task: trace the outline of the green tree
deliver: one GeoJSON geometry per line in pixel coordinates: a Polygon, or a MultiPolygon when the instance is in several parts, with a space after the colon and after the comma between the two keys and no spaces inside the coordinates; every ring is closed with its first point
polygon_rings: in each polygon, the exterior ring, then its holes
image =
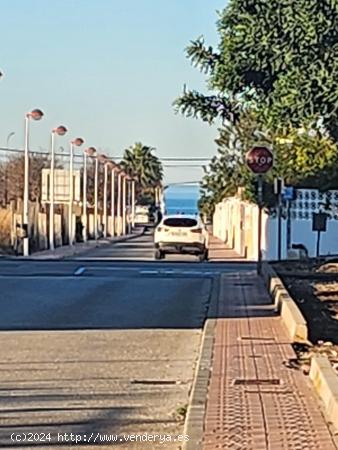
{"type": "Polygon", "coordinates": [[[195,91],[186,91],[176,102],[177,109],[189,116],[199,117],[210,122],[217,117],[234,121],[238,120],[243,109],[249,107],[260,112],[260,120],[269,128],[280,129],[285,126],[300,127],[305,120],[322,117],[332,137],[338,138],[338,0],[230,0],[229,5],[220,13],[218,23],[219,43],[217,51],[210,47],[205,46],[203,37],[193,41],[187,49],[187,54],[194,65],[207,74],[209,87],[213,94],[207,96],[195,91]]]}
{"type": "Polygon", "coordinates": [[[289,127],[282,132],[268,132],[261,129],[257,119],[257,113],[245,112],[235,124],[229,122],[219,130],[219,136],[216,140],[218,148],[217,154],[212,160],[201,183],[201,190],[202,194],[200,205],[204,212],[211,216],[215,205],[225,197],[234,195],[240,187],[245,187],[244,195],[246,199],[257,202],[255,177],[247,167],[245,163],[245,155],[248,149],[254,145],[268,146],[274,150],[275,163],[273,169],[265,177],[265,205],[272,208],[276,200],[272,192],[273,178],[278,176],[284,178],[286,184],[301,187],[316,187],[323,190],[334,188],[338,188],[337,155],[337,146],[330,136],[316,124],[310,124],[306,127],[298,128],[289,127]]]}
{"type": "Polygon", "coordinates": [[[138,186],[137,197],[138,201],[154,201],[154,188],[162,182],[163,178],[163,167],[161,162],[157,156],[153,154],[154,148],[144,145],[138,142],[124,151],[123,159],[121,162],[122,167],[130,174],[137,177],[138,181],[138,186]]]}
{"type": "Polygon", "coordinates": [[[266,178],[266,204],[272,205],[275,198],[271,195],[273,176],[283,176],[288,183],[299,186],[315,186],[325,189],[337,186],[338,96],[338,30],[335,25],[338,21],[338,0],[231,0],[228,5],[219,15],[218,24],[219,42],[217,50],[205,45],[203,37],[191,42],[186,53],[191,62],[206,75],[210,94],[206,95],[196,91],[184,89],[183,95],[175,101],[176,110],[188,116],[212,123],[220,119],[222,124],[217,141],[218,152],[206,172],[201,185],[202,194],[200,204],[202,210],[210,215],[216,203],[225,196],[234,194],[240,186],[245,187],[245,196],[255,201],[255,179],[244,163],[245,152],[253,145],[266,145],[272,148],[275,156],[275,168],[266,178]]]}

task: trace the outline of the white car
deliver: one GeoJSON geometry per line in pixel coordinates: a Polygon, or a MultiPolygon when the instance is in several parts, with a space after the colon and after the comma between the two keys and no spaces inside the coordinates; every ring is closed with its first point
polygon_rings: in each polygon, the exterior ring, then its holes
{"type": "Polygon", "coordinates": [[[136,205],[135,212],[135,222],[139,224],[148,224],[150,220],[149,213],[149,207],[147,206],[140,205],[136,205]]]}
{"type": "Polygon", "coordinates": [[[166,253],[193,254],[199,256],[200,261],[208,260],[208,243],[209,245],[208,233],[204,225],[199,218],[195,216],[181,215],[171,215],[164,217],[156,228],[154,233],[155,253],[155,259],[160,259],[164,258],[166,253]]]}

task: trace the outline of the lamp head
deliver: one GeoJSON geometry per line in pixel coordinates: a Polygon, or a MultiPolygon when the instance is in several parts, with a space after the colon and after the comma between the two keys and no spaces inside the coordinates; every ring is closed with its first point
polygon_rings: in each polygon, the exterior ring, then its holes
{"type": "Polygon", "coordinates": [[[34,120],[41,120],[44,114],[41,109],[34,109],[26,115],[28,118],[32,118],[34,120]]]}
{"type": "Polygon", "coordinates": [[[76,146],[80,146],[83,145],[84,141],[82,138],[76,138],[72,141],[71,142],[72,144],[76,146]]]}
{"type": "Polygon", "coordinates": [[[66,134],[67,132],[67,128],[65,126],[61,125],[56,128],[52,130],[52,132],[58,134],[56,135],[62,136],[66,134]]]}
{"type": "Polygon", "coordinates": [[[97,152],[97,151],[95,147],[88,147],[85,151],[85,152],[88,156],[92,157],[96,156],[97,152]]]}

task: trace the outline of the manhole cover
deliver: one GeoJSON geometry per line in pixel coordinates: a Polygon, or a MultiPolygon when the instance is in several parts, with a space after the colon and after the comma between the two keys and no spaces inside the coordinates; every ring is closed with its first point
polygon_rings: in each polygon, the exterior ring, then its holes
{"type": "Polygon", "coordinates": [[[236,385],[280,385],[280,380],[278,379],[235,379],[233,384],[236,385]]]}

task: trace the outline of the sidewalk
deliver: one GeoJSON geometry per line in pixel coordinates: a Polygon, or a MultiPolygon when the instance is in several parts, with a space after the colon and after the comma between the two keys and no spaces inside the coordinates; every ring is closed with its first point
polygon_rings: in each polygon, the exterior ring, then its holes
{"type": "MultiPolygon", "coordinates": [[[[301,371],[288,367],[288,361],[295,357],[290,340],[279,317],[273,311],[270,299],[261,279],[253,272],[222,275],[218,304],[214,309],[216,320],[208,319],[215,324],[210,334],[214,336],[211,346],[212,356],[209,384],[203,397],[208,399],[203,409],[204,421],[202,443],[195,441],[190,448],[209,450],[223,449],[240,450],[260,450],[305,449],[327,450],[336,449],[335,445],[309,380],[301,371]]],[[[196,429],[196,424],[189,428],[196,429]]]]}
{"type": "Polygon", "coordinates": [[[209,260],[216,261],[246,261],[245,258],[241,257],[235,250],[231,249],[222,241],[216,237],[209,233],[209,260]]]}
{"type": "Polygon", "coordinates": [[[127,235],[119,236],[108,238],[102,238],[96,241],[94,240],[89,240],[85,243],[77,243],[72,246],[65,245],[57,248],[53,251],[54,250],[47,250],[36,252],[31,255],[27,257],[20,256],[18,257],[13,257],[16,259],[61,259],[77,255],[84,254],[88,252],[93,249],[107,245],[110,245],[114,243],[122,242],[141,236],[144,232],[144,227],[138,229],[134,229],[132,233],[127,235]]]}

